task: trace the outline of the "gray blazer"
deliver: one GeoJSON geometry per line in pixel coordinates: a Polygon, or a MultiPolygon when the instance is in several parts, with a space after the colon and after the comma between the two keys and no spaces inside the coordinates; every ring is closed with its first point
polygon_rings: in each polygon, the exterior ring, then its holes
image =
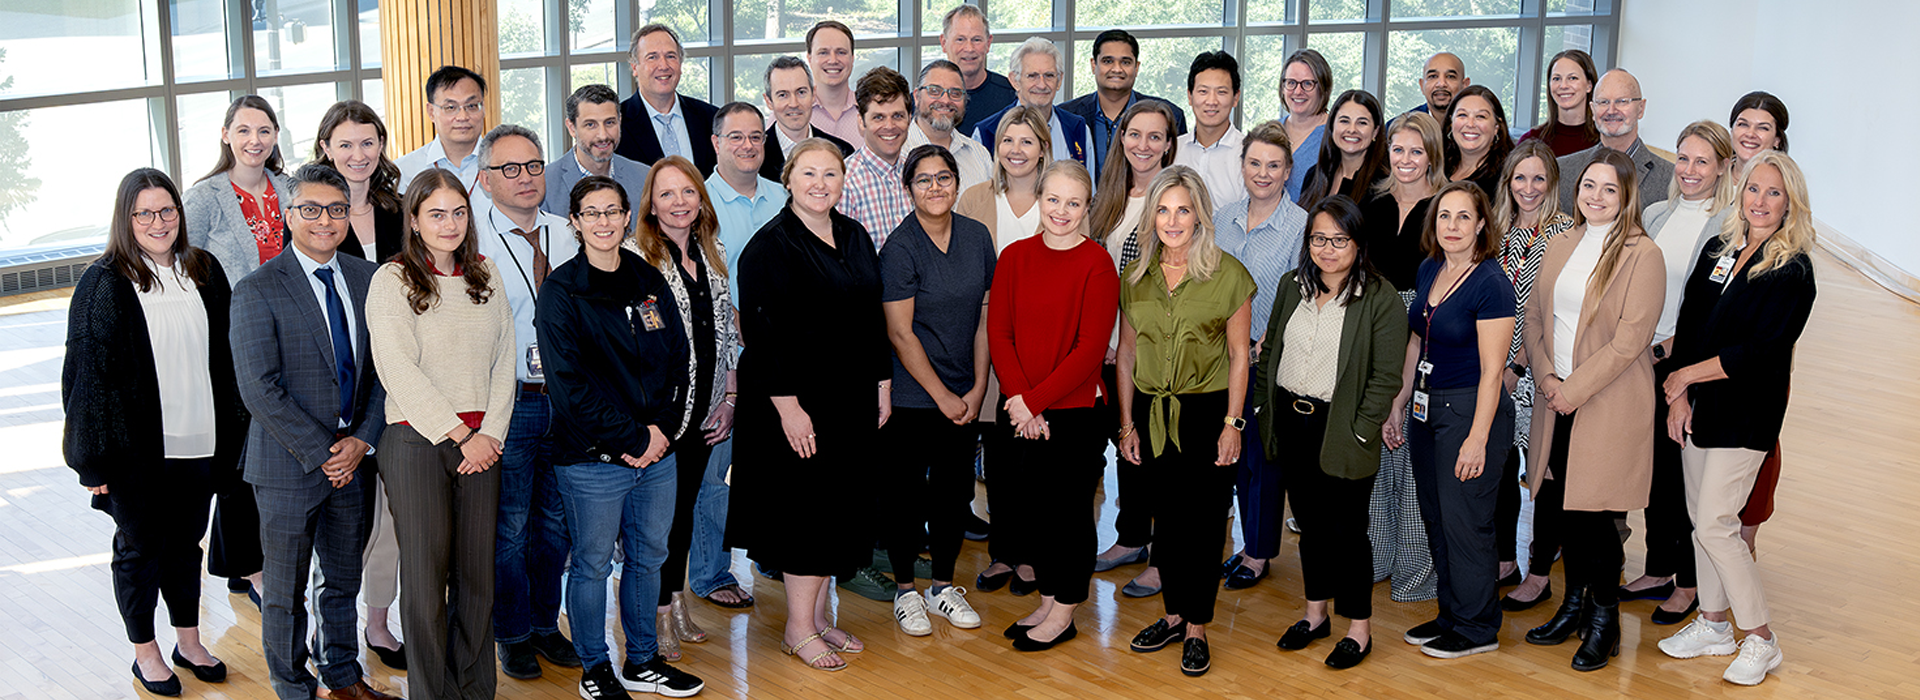
{"type": "MultiPolygon", "coordinates": [[[[544,172],[546,192],[540,209],[563,218],[569,218],[569,203],[572,187],[588,175],[581,167],[571,149],[562,153],[555,161],[548,164],[544,172]]],[[[627,192],[630,209],[638,207],[645,192],[645,182],[650,170],[650,166],[629,159],[616,153],[612,157],[610,176],[627,192]]]]}
{"type": "MultiPolygon", "coordinates": [[[[330,489],[330,483],[318,468],[330,455],[339,420],[339,389],[327,319],[297,259],[298,253],[290,244],[283,252],[234,285],[230,336],[241,398],[254,417],[248,433],[243,477],[250,484],[288,488],[330,489]]],[[[365,310],[367,295],[377,265],[349,255],[338,255],[356,322],[356,393],[354,414],[345,433],[376,446],[385,425],[385,394],[373,366],[365,310]]]]}
{"type": "MultiPolygon", "coordinates": [[[[1674,172],[1673,164],[1655,154],[1640,141],[1636,141],[1630,157],[1638,167],[1636,174],[1641,205],[1645,206],[1666,200],[1669,188],[1674,172]]],[[[1559,192],[1562,211],[1574,211],[1574,200],[1580,176],[1593,161],[1601,146],[1594,147],[1557,158],[1560,175],[1559,192]]]]}
{"type": "Polygon", "coordinates": [[[1690,242],[1690,250],[1680,250],[1679,246],[1661,236],[1661,232],[1672,212],[1672,201],[1660,201],[1647,206],[1643,214],[1643,227],[1646,232],[1662,250],[1663,257],[1670,259],[1676,255],[1685,254],[1689,270],[1699,258],[1708,241],[1722,231],[1725,224],[1736,208],[1737,204],[1729,204],[1711,216],[1697,239],[1690,242]]]}
{"type": "MultiPolygon", "coordinates": [[[[213,254],[231,279],[237,282],[260,266],[259,253],[232,187],[232,182],[227,172],[220,172],[196,183],[183,193],[188,242],[213,254]]],[[[268,175],[284,206],[290,202],[286,197],[289,180],[286,176],[269,172],[268,175]]]]}

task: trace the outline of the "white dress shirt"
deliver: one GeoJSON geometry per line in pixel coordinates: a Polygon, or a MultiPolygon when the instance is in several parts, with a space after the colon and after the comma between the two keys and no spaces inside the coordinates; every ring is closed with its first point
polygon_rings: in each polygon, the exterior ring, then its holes
{"type": "MultiPolygon", "coordinates": [[[[501,279],[496,282],[504,291],[513,316],[518,353],[516,376],[521,382],[544,381],[544,377],[531,377],[526,348],[538,344],[534,321],[538,293],[534,280],[534,250],[525,238],[511,232],[518,226],[489,201],[473,215],[480,253],[494,262],[501,279]]],[[[579,253],[579,244],[565,219],[545,212],[538,212],[535,225],[540,229],[538,236],[551,268],[555,270],[579,253]]]]}
{"type": "Polygon", "coordinates": [[[403,194],[414,178],[427,170],[437,167],[454,172],[470,193],[477,191],[476,181],[480,168],[477,145],[457,164],[449,160],[440,138],[435,138],[422,147],[402,156],[395,161],[401,172],[398,188],[403,194]]]}
{"type": "MultiPolygon", "coordinates": [[[[348,336],[348,345],[353,351],[357,364],[359,356],[356,327],[357,319],[343,268],[339,265],[337,252],[324,263],[316,261],[296,248],[294,252],[295,259],[300,265],[324,317],[330,313],[325,285],[315,272],[323,268],[332,270],[335,290],[341,300],[344,312],[344,323],[348,336]]],[[[337,427],[341,429],[349,427],[347,416],[341,416],[337,427]]],[[[324,327],[332,343],[331,321],[324,327]]],[[[360,369],[356,363],[356,372],[360,369]]]]}
{"type": "Polygon", "coordinates": [[[1174,164],[1187,166],[1196,170],[1208,188],[1212,206],[1210,211],[1217,211],[1227,204],[1248,198],[1241,170],[1241,153],[1244,136],[1242,132],[1230,125],[1214,146],[1201,146],[1195,138],[1198,128],[1178,137],[1177,150],[1174,164]]]}
{"type": "Polygon", "coordinates": [[[216,449],[216,412],[212,390],[208,318],[203,300],[193,282],[180,273],[177,266],[163,266],[143,258],[156,277],[156,283],[148,291],[135,290],[145,318],[155,366],[160,401],[163,454],[167,459],[194,459],[214,456],[216,449]]]}

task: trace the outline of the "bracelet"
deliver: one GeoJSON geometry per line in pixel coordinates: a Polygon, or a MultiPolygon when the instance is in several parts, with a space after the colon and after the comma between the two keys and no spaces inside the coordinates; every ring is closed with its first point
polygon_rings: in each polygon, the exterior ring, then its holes
{"type": "Polygon", "coordinates": [[[737,398],[739,394],[737,391],[728,391],[723,393],[723,398],[737,398]]]}
{"type": "Polygon", "coordinates": [[[470,429],[469,434],[456,442],[456,447],[462,447],[472,440],[475,436],[479,434],[477,430],[470,429]]]}
{"type": "Polygon", "coordinates": [[[731,400],[723,399],[724,404],[729,407],[737,407],[736,403],[731,400]]]}
{"type": "Polygon", "coordinates": [[[1133,434],[1135,427],[1133,424],[1129,423],[1121,427],[1118,433],[1118,439],[1124,439],[1133,434]]]}

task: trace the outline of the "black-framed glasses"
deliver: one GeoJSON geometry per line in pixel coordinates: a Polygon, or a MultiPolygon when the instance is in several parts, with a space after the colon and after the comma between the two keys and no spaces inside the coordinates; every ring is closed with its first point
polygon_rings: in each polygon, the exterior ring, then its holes
{"type": "Polygon", "coordinates": [[[1322,248],[1330,245],[1336,250],[1345,250],[1353,240],[1350,236],[1327,236],[1315,234],[1309,237],[1310,245],[1315,248],[1322,248]]]}
{"type": "Polygon", "coordinates": [[[584,209],[574,215],[583,222],[591,224],[596,223],[604,219],[617,220],[627,214],[626,210],[615,207],[602,210],[584,209]]]}
{"type": "Polygon", "coordinates": [[[924,85],[917,89],[921,93],[928,98],[938,98],[944,95],[946,98],[954,100],[961,100],[965,98],[967,94],[963,88],[946,88],[936,85],[924,85]]]}
{"type": "Polygon", "coordinates": [[[339,220],[348,218],[350,211],[349,205],[342,203],[329,205],[309,204],[299,204],[288,207],[289,210],[298,213],[303,220],[318,220],[324,212],[330,219],[339,220]]]}
{"type": "Polygon", "coordinates": [[[540,176],[544,173],[545,164],[543,160],[536,159],[520,163],[507,163],[497,166],[487,166],[486,169],[499,171],[505,178],[512,179],[519,178],[523,170],[530,176],[540,176]]]}
{"type": "Polygon", "coordinates": [[[1291,90],[1302,89],[1310,91],[1316,90],[1319,84],[1317,80],[1311,79],[1306,80],[1284,79],[1282,83],[1285,90],[1291,90]]]}
{"type": "Polygon", "coordinates": [[[912,179],[912,186],[918,190],[926,190],[935,186],[946,188],[953,186],[956,179],[955,175],[948,171],[942,171],[932,175],[921,175],[912,179]]]}
{"type": "Polygon", "coordinates": [[[152,225],[156,219],[169,223],[177,220],[179,216],[179,208],[168,206],[157,210],[145,210],[135,211],[131,213],[132,220],[141,225],[152,225]]]}

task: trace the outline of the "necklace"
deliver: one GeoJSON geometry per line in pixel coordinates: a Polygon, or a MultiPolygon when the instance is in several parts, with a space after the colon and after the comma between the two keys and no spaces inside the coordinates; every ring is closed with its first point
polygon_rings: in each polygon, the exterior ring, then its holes
{"type": "Polygon", "coordinates": [[[1188,265],[1184,262],[1180,263],[1174,263],[1163,261],[1159,263],[1164,267],[1175,269],[1182,269],[1188,265]]]}

